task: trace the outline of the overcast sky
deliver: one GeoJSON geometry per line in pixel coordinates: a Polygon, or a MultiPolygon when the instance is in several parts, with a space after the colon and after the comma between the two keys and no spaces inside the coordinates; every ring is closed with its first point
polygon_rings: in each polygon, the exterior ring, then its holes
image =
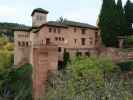
{"type": "MultiPolygon", "coordinates": [[[[14,22],[29,25],[31,25],[31,13],[34,8],[42,8],[47,10],[51,13],[48,14],[48,20],[55,20],[59,18],[61,16],[70,20],[78,21],[88,23],[94,25],[96,24],[97,17],[100,11],[101,7],[101,1],[103,0],[0,0],[0,22],[14,22]]],[[[126,1],[126,0],[122,0],[124,4],[126,1]]]]}

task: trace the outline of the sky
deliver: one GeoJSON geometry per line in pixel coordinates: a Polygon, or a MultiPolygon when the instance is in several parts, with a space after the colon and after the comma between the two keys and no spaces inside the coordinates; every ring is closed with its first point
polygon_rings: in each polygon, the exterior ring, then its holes
{"type": "MultiPolygon", "coordinates": [[[[31,18],[31,14],[33,10],[33,9],[38,8],[42,8],[49,11],[48,18],[48,20],[56,20],[60,18],[58,17],[62,17],[60,16],[69,20],[77,21],[87,23],[94,25],[96,25],[97,18],[101,8],[102,0],[0,0],[0,22],[10,22],[23,24],[31,26],[32,21],[31,18]]],[[[126,0],[122,0],[123,2],[124,5],[126,1],[126,0]]]]}

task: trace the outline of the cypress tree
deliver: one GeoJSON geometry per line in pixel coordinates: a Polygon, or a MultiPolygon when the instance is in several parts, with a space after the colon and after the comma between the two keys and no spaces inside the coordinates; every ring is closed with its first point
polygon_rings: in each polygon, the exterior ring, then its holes
{"type": "Polygon", "coordinates": [[[100,13],[99,20],[99,25],[101,33],[101,36],[103,44],[107,47],[117,47],[117,32],[116,25],[117,27],[116,20],[116,7],[115,0],[103,0],[102,8],[100,13]]]}
{"type": "Polygon", "coordinates": [[[125,7],[124,6],[126,20],[127,24],[127,30],[128,28],[127,34],[132,33],[132,29],[133,17],[133,3],[129,0],[127,0],[125,7]]]}
{"type": "Polygon", "coordinates": [[[116,26],[117,30],[117,34],[120,36],[126,35],[125,34],[127,30],[126,27],[126,19],[124,14],[124,10],[122,5],[122,1],[120,0],[117,1],[117,7],[116,5],[117,9],[117,28],[116,26]]]}

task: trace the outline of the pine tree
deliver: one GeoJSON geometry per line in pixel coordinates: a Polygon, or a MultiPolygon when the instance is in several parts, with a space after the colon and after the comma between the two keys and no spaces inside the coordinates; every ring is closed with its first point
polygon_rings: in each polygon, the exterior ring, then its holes
{"type": "Polygon", "coordinates": [[[117,47],[117,27],[116,29],[117,24],[116,21],[117,23],[116,14],[117,12],[116,7],[115,0],[103,0],[102,8],[100,13],[99,20],[99,25],[101,33],[101,36],[103,44],[107,47],[117,47]]]}
{"type": "Polygon", "coordinates": [[[132,33],[132,29],[133,17],[133,3],[129,0],[127,0],[125,7],[124,6],[126,20],[127,24],[127,30],[128,28],[127,34],[132,33]]]}
{"type": "Polygon", "coordinates": [[[122,1],[120,0],[117,1],[117,7],[116,5],[117,9],[117,32],[118,36],[124,36],[127,30],[126,27],[126,20],[123,7],[122,5],[122,1]]]}

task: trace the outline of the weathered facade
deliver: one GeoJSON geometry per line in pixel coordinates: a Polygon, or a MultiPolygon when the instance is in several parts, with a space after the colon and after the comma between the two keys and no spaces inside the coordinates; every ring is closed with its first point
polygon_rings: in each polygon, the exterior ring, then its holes
{"type": "Polygon", "coordinates": [[[15,30],[15,52],[14,63],[17,67],[25,63],[29,63],[33,65],[33,88],[34,96],[35,100],[39,100],[43,93],[43,89],[45,88],[45,82],[47,78],[47,72],[57,70],[60,62],[63,62],[63,57],[64,49],[66,49],[72,59],[75,56],[77,52],[79,52],[83,55],[90,55],[91,53],[95,53],[95,51],[99,43],[98,39],[99,39],[98,29],[94,26],[88,24],[70,21],[66,20],[62,22],[52,21],[47,21],[47,17],[48,11],[45,10],[40,8],[36,8],[32,13],[32,27],[30,28],[20,28],[15,30]]]}

